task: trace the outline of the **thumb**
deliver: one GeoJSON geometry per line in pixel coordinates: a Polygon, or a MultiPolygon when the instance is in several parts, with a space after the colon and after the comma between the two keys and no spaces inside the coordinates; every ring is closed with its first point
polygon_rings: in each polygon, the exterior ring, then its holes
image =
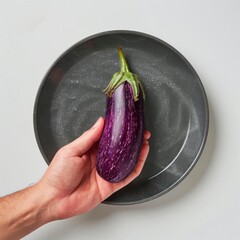
{"type": "Polygon", "coordinates": [[[103,130],[104,124],[104,120],[101,116],[92,127],[84,133],[78,138],[64,147],[64,152],[69,156],[80,156],[86,153],[100,138],[103,130]]]}

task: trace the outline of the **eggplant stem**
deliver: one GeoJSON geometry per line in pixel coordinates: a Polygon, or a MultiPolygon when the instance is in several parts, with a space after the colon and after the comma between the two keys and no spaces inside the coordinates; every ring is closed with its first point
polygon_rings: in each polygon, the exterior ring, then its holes
{"type": "Polygon", "coordinates": [[[121,68],[121,72],[129,72],[128,64],[127,63],[123,53],[122,48],[118,47],[118,51],[120,62],[121,68]]]}
{"type": "Polygon", "coordinates": [[[104,93],[111,97],[116,88],[126,81],[127,82],[131,85],[133,91],[134,97],[134,101],[138,101],[140,92],[141,91],[143,95],[143,99],[145,99],[145,95],[143,87],[136,74],[133,74],[133,73],[129,71],[129,68],[123,53],[122,48],[119,47],[118,50],[121,68],[120,72],[115,73],[112,78],[110,82],[106,88],[104,89],[104,93]]]}

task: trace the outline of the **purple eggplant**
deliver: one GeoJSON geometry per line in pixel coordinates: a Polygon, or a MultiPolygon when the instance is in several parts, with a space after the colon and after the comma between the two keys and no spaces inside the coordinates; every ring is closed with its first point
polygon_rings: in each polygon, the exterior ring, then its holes
{"type": "Polygon", "coordinates": [[[144,91],[141,83],[136,75],[130,72],[121,48],[118,49],[121,66],[121,70],[113,75],[112,79],[107,87],[104,91],[107,95],[107,102],[104,129],[99,143],[96,160],[97,172],[101,177],[110,182],[119,182],[128,176],[132,171],[138,161],[143,142],[144,126],[144,91]]]}

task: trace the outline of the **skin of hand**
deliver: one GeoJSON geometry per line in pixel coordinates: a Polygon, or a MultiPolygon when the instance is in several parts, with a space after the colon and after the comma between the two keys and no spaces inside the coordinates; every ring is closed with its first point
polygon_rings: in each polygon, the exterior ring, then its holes
{"type": "Polygon", "coordinates": [[[39,182],[27,188],[4,197],[0,197],[0,240],[18,240],[45,224],[52,221],[67,218],[88,212],[112,194],[129,183],[139,175],[142,169],[149,151],[149,147],[148,140],[151,134],[147,131],[145,132],[143,145],[138,163],[132,173],[125,179],[118,183],[110,183],[101,178],[97,173],[96,168],[96,157],[97,145],[104,127],[104,119],[100,117],[93,127],[87,131],[76,140],[60,149],[56,154],[44,175],[39,182]]]}
{"type": "Polygon", "coordinates": [[[43,177],[38,184],[41,189],[51,200],[49,206],[49,213],[51,220],[62,219],[85,213],[92,209],[115,192],[128,184],[138,176],[142,169],[149,151],[149,147],[148,140],[151,132],[145,131],[143,145],[137,165],[131,174],[124,180],[118,183],[110,183],[100,177],[96,170],[96,159],[97,145],[102,133],[104,125],[104,118],[99,118],[95,125],[76,140],[60,149],[55,156],[43,177]]]}

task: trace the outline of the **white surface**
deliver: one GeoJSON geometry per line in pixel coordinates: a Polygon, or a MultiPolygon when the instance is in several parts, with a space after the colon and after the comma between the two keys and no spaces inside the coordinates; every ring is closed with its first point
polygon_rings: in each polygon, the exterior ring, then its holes
{"type": "Polygon", "coordinates": [[[1,136],[0,141],[0,196],[22,188],[39,179],[47,167],[40,154],[35,140],[32,121],[33,107],[36,93],[42,78],[49,67],[62,52],[84,37],[103,31],[117,29],[125,29],[141,31],[154,35],[166,41],[180,51],[192,64],[201,78],[208,96],[211,114],[209,136],[205,150],[197,165],[184,181],[165,196],[144,204],[125,207],[101,205],[88,214],[71,219],[52,223],[44,226],[24,239],[86,239],[90,240],[127,239],[185,239],[239,239],[240,205],[240,160],[239,156],[240,140],[240,112],[239,108],[240,98],[239,58],[240,54],[240,2],[236,0],[216,1],[152,1],[133,1],[129,0],[115,1],[92,1],[42,1],[1,1],[0,14],[0,129],[1,136]]]}

